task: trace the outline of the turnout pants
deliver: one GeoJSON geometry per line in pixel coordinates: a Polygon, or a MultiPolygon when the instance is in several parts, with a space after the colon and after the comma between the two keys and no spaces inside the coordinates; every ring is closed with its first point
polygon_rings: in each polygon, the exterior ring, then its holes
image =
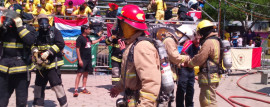
{"type": "Polygon", "coordinates": [[[179,78],[177,86],[176,99],[176,107],[193,107],[194,105],[193,99],[194,93],[194,85],[195,79],[194,70],[190,68],[183,68],[179,69],[179,75],[178,73],[179,78]],[[184,106],[184,102],[185,100],[185,104],[184,106]]]}
{"type": "Polygon", "coordinates": [[[121,62],[117,62],[112,60],[111,64],[112,66],[112,85],[114,85],[118,82],[120,81],[120,76],[121,62]]]}
{"type": "Polygon", "coordinates": [[[199,73],[198,78],[199,86],[201,90],[200,93],[199,98],[201,107],[217,107],[216,94],[216,88],[218,87],[219,83],[219,77],[218,79],[217,74],[210,74],[211,78],[211,82],[209,85],[206,78],[207,78],[207,74],[205,73],[199,73]]]}
{"type": "Polygon", "coordinates": [[[54,69],[47,69],[39,71],[36,72],[36,77],[34,91],[34,100],[33,105],[40,106],[44,106],[44,101],[45,93],[44,93],[47,82],[49,81],[51,87],[53,91],[55,91],[57,99],[59,102],[61,107],[65,107],[68,106],[67,102],[67,98],[65,93],[64,90],[62,83],[60,69],[56,69],[52,68],[54,69]]]}
{"type": "Polygon", "coordinates": [[[29,81],[27,81],[27,73],[13,74],[8,74],[0,73],[0,91],[1,95],[0,100],[0,107],[7,107],[8,103],[9,103],[9,99],[14,91],[15,89],[16,97],[16,106],[19,107],[26,107],[27,103],[28,93],[29,81]]]}

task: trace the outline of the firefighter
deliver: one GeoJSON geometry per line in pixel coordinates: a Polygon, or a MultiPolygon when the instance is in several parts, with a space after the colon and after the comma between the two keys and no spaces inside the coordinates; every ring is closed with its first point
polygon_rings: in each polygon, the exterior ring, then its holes
{"type": "Polygon", "coordinates": [[[216,95],[216,88],[218,87],[220,79],[220,76],[218,72],[219,71],[216,66],[220,63],[222,58],[220,56],[221,51],[220,50],[220,44],[217,38],[218,38],[218,34],[216,31],[215,25],[211,22],[207,20],[204,20],[197,24],[197,34],[201,36],[200,42],[201,46],[201,48],[197,54],[187,63],[188,67],[193,68],[194,66],[198,66],[200,67],[200,71],[198,74],[198,80],[199,86],[201,89],[199,98],[201,107],[215,107],[217,106],[216,95]]]}
{"type": "Polygon", "coordinates": [[[23,11],[16,7],[20,5],[17,5],[13,7],[14,11],[12,10],[5,10],[4,13],[5,15],[1,16],[0,21],[0,40],[2,44],[1,56],[0,65],[0,91],[1,95],[0,100],[0,107],[7,107],[9,100],[9,99],[14,91],[15,89],[16,95],[16,106],[19,107],[25,107],[27,104],[28,93],[28,89],[30,81],[30,72],[34,67],[31,63],[31,57],[30,59],[31,51],[30,47],[34,43],[36,35],[35,30],[34,28],[26,24],[23,24],[23,21],[15,11],[19,11],[23,11]]]}
{"type": "Polygon", "coordinates": [[[148,32],[146,31],[148,28],[145,22],[145,15],[142,9],[135,5],[125,5],[121,11],[121,15],[117,17],[118,19],[118,28],[117,26],[119,37],[122,33],[126,44],[127,45],[123,55],[121,67],[121,78],[119,82],[110,90],[110,97],[116,97],[120,92],[125,91],[125,95],[124,100],[118,100],[116,104],[122,104],[121,101],[129,101],[123,104],[127,106],[132,107],[136,106],[140,107],[142,106],[153,107],[157,105],[156,100],[160,90],[161,85],[161,81],[160,64],[159,55],[157,50],[151,42],[147,41],[142,41],[137,43],[134,48],[132,48],[133,43],[137,41],[139,37],[145,37],[148,32]],[[130,52],[130,49],[133,49],[133,51],[134,52],[130,52]]]}
{"type": "Polygon", "coordinates": [[[122,49],[121,51],[120,47],[118,43],[119,42],[117,41],[122,39],[117,39],[115,35],[113,35],[107,38],[106,39],[105,41],[107,45],[111,45],[112,46],[111,53],[111,58],[112,74],[112,85],[115,85],[118,81],[119,83],[120,77],[121,61],[122,59],[122,49]]]}
{"type": "Polygon", "coordinates": [[[38,35],[36,43],[32,46],[32,50],[34,57],[37,56],[35,60],[37,67],[35,84],[34,91],[34,98],[33,105],[38,106],[44,106],[44,101],[45,93],[44,93],[47,82],[49,81],[52,90],[55,91],[56,95],[61,107],[66,107],[67,105],[67,99],[63,86],[61,78],[60,67],[60,66],[64,64],[62,57],[62,50],[65,46],[63,38],[61,32],[57,29],[49,25],[49,21],[46,15],[41,13],[38,17],[39,30],[38,28],[39,35],[38,35]]]}
{"type": "MultiPolygon", "coordinates": [[[[157,35],[157,39],[161,40],[164,44],[166,51],[168,55],[169,60],[172,65],[174,65],[175,66],[171,68],[173,72],[173,77],[175,82],[177,80],[177,76],[176,74],[178,69],[180,68],[181,64],[186,62],[190,60],[189,56],[184,55],[180,55],[177,48],[178,42],[180,37],[182,37],[183,36],[177,33],[173,30],[175,28],[171,28],[167,27],[168,28],[160,28],[157,32],[156,37],[157,35]]],[[[174,98],[173,94],[172,93],[170,100],[170,102],[173,102],[174,98]]]]}
{"type": "Polygon", "coordinates": [[[156,16],[155,15],[156,20],[164,20],[165,15],[165,11],[167,10],[166,2],[165,4],[164,0],[152,0],[153,3],[156,4],[157,7],[156,16]]]}

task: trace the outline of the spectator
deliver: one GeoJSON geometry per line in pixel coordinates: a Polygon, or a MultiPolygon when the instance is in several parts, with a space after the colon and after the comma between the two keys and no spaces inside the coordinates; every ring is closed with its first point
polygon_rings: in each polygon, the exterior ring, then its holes
{"type": "Polygon", "coordinates": [[[240,35],[238,39],[237,40],[238,45],[237,43],[238,47],[243,47],[243,39],[241,35],[240,35]]]}
{"type": "Polygon", "coordinates": [[[55,7],[56,8],[54,14],[57,15],[63,15],[64,16],[65,15],[65,11],[63,7],[62,6],[61,2],[58,2],[55,7]]]}
{"type": "Polygon", "coordinates": [[[246,47],[251,48],[255,47],[255,46],[252,39],[251,39],[247,45],[246,46],[246,47]]]}
{"type": "Polygon", "coordinates": [[[38,4],[36,8],[33,12],[32,14],[38,16],[36,15],[42,14],[46,14],[46,11],[43,9],[41,4],[38,4]]]}
{"type": "Polygon", "coordinates": [[[256,47],[260,47],[261,45],[261,38],[259,34],[256,34],[258,35],[254,38],[255,46],[256,47]]]}
{"type": "Polygon", "coordinates": [[[89,0],[88,3],[88,5],[92,11],[92,16],[98,14],[96,13],[100,10],[96,7],[96,0],[92,0],[92,1],[89,0]]]}
{"type": "Polygon", "coordinates": [[[53,14],[54,10],[54,6],[52,4],[48,3],[44,4],[46,5],[45,8],[44,8],[47,14],[48,15],[49,15],[53,14]]]}
{"type": "Polygon", "coordinates": [[[247,43],[248,45],[251,39],[252,41],[254,36],[255,36],[253,32],[250,30],[247,31],[249,32],[245,34],[245,36],[247,39],[247,43]]]}
{"type": "Polygon", "coordinates": [[[5,4],[6,5],[3,7],[8,8],[11,6],[9,5],[16,4],[16,1],[12,0],[8,0],[5,4]]]}
{"type": "Polygon", "coordinates": [[[197,10],[198,6],[198,1],[196,0],[189,0],[188,4],[188,8],[193,11],[196,10],[197,10]]]}
{"type": "Polygon", "coordinates": [[[35,5],[33,0],[29,0],[28,4],[27,2],[24,9],[24,12],[31,13],[36,9],[36,5],[35,5]]]}
{"type": "Polygon", "coordinates": [[[224,40],[226,40],[230,41],[230,33],[228,33],[225,29],[224,32],[224,38],[225,36],[224,40]]]}
{"type": "Polygon", "coordinates": [[[164,20],[165,11],[167,10],[166,3],[162,0],[152,0],[154,4],[158,5],[157,6],[156,17],[155,15],[156,20],[164,20]]]}
{"type": "MultiPolygon", "coordinates": [[[[69,0],[68,5],[65,9],[65,15],[67,16],[71,16],[73,12],[77,9],[74,5],[73,7],[73,1],[70,1],[69,0]]],[[[67,19],[71,20],[72,18],[73,17],[68,17],[65,19],[67,19]]]]}
{"type": "Polygon", "coordinates": [[[88,15],[92,15],[92,10],[91,10],[89,6],[88,8],[88,3],[86,2],[82,4],[84,5],[82,6],[85,6],[85,13],[88,15]]]}
{"type": "Polygon", "coordinates": [[[85,11],[85,6],[83,5],[81,5],[79,9],[74,11],[72,14],[72,15],[77,17],[77,19],[81,19],[87,17],[87,13],[85,11]]]}
{"type": "Polygon", "coordinates": [[[238,36],[236,32],[234,32],[232,38],[233,47],[237,47],[238,41],[237,43],[238,36]]]}
{"type": "MultiPolygon", "coordinates": [[[[197,0],[199,4],[198,4],[200,9],[202,9],[204,7],[205,1],[206,0],[197,0]]],[[[198,9],[197,8],[197,10],[198,10],[198,9]]]]}
{"type": "MultiPolygon", "coordinates": [[[[106,17],[111,18],[116,18],[117,13],[118,5],[114,3],[110,3],[108,4],[110,8],[106,11],[106,17]]],[[[112,21],[114,20],[105,20],[108,22],[112,21]]]]}
{"type": "Polygon", "coordinates": [[[86,85],[88,74],[90,71],[91,73],[93,69],[92,69],[91,44],[95,44],[99,42],[104,39],[103,37],[97,40],[93,41],[87,36],[90,35],[90,27],[86,25],[82,25],[81,28],[81,35],[77,38],[76,43],[76,50],[78,58],[78,66],[77,75],[75,83],[75,88],[73,96],[76,97],[78,96],[78,87],[80,80],[80,79],[83,74],[83,82],[82,89],[82,93],[87,94],[91,94],[91,92],[86,89],[86,85]]]}
{"type": "Polygon", "coordinates": [[[190,0],[184,0],[182,4],[183,6],[188,7],[188,4],[190,0]]]}

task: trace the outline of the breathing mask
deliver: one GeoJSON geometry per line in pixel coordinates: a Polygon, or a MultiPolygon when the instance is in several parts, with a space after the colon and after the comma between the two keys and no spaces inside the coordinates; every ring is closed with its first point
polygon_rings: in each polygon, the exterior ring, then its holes
{"type": "Polygon", "coordinates": [[[123,37],[123,33],[122,29],[120,25],[120,20],[117,20],[114,24],[114,25],[111,31],[112,35],[116,35],[118,39],[119,38],[122,38],[123,37]]]}
{"type": "Polygon", "coordinates": [[[49,31],[50,27],[51,27],[49,23],[49,20],[46,18],[42,18],[38,20],[39,28],[39,30],[45,32],[49,31]]]}

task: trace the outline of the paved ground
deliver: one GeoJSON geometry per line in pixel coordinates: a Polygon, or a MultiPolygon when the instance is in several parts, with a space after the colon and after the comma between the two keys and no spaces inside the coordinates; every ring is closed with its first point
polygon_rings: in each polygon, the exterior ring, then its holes
{"type": "MultiPolygon", "coordinates": [[[[67,95],[68,101],[70,107],[115,107],[115,102],[117,98],[110,98],[108,91],[111,87],[111,75],[89,75],[87,86],[87,89],[93,93],[89,95],[79,94],[79,96],[75,98],[73,97],[74,83],[76,75],[74,74],[62,74],[62,78],[65,90],[67,95]]],[[[231,96],[245,96],[258,98],[270,101],[270,97],[260,95],[247,92],[238,87],[236,83],[238,79],[246,73],[241,71],[237,71],[227,78],[223,77],[219,87],[217,91],[221,93],[225,97],[227,98],[231,96]]],[[[242,79],[240,83],[244,87],[252,90],[261,92],[270,93],[270,84],[266,85],[260,84],[260,74],[254,74],[242,79]]],[[[47,107],[52,107],[56,106],[59,107],[59,104],[56,98],[55,94],[51,89],[46,90],[45,105],[47,107]]],[[[246,99],[235,99],[235,100],[250,106],[252,107],[256,106],[261,107],[270,107],[270,104],[267,104],[252,100],[246,99]]],[[[35,76],[33,72],[31,83],[29,89],[28,107],[32,107],[33,97],[33,88],[35,76]]],[[[199,107],[199,93],[200,91],[197,83],[195,83],[195,92],[194,99],[195,107],[199,107]]],[[[219,107],[230,107],[230,105],[224,100],[221,97],[217,96],[219,107]]],[[[10,99],[9,107],[15,107],[15,95],[14,93],[10,99]]],[[[175,107],[175,102],[172,106],[175,107]]],[[[118,96],[119,99],[122,96],[118,96]]]]}

